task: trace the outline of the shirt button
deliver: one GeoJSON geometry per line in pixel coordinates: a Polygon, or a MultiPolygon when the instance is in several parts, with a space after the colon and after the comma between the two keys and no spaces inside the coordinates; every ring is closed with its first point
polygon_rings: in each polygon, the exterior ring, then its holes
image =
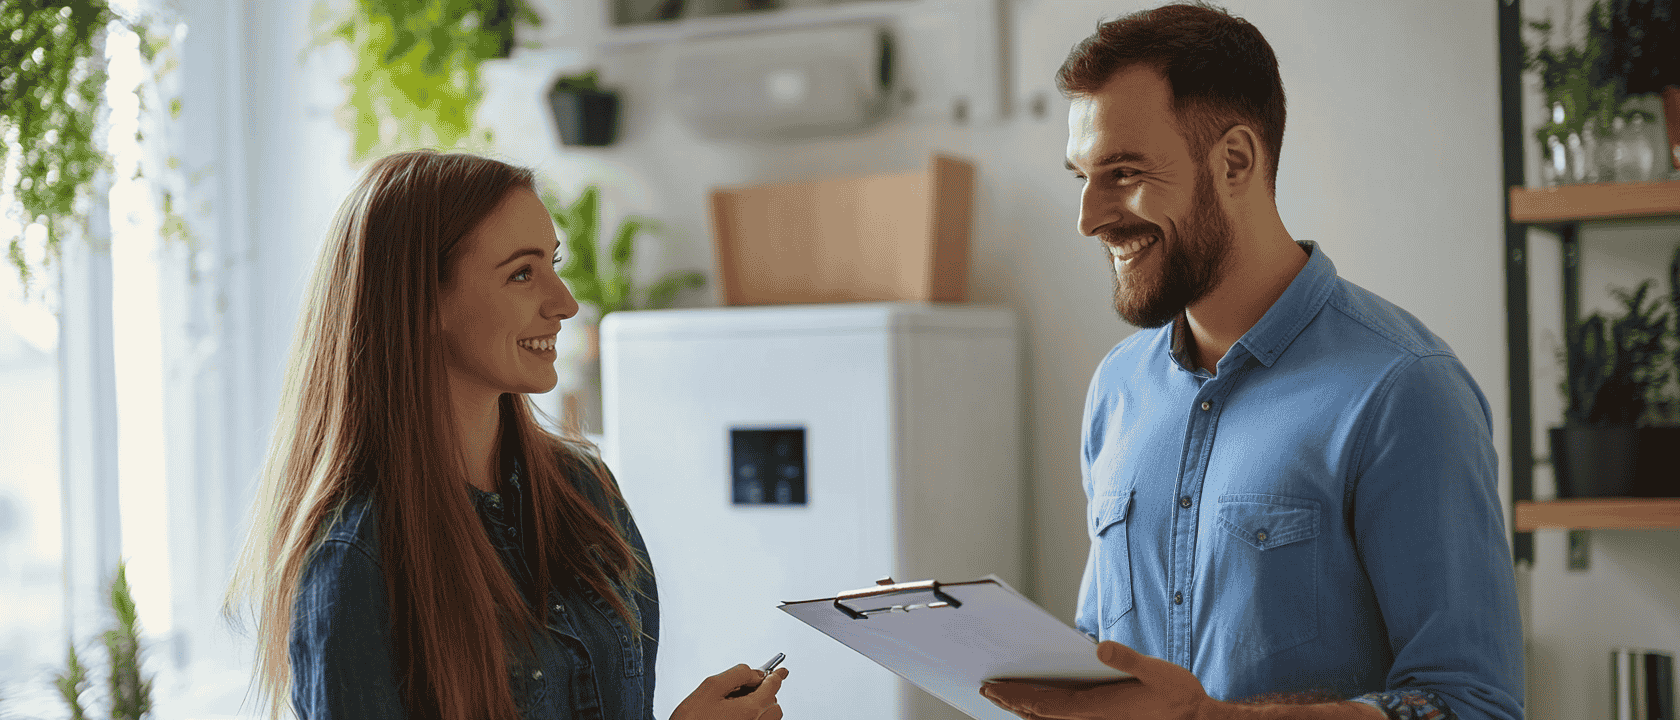
{"type": "Polygon", "coordinates": [[[1211,402],[1203,401],[1200,406],[1202,410],[1207,411],[1211,409],[1211,402]]]}
{"type": "Polygon", "coordinates": [[[1192,498],[1187,495],[1180,498],[1179,503],[1181,507],[1186,508],[1191,507],[1192,503],[1192,498]]]}
{"type": "Polygon", "coordinates": [[[1182,591],[1174,594],[1174,604],[1182,604],[1183,600],[1183,596],[1182,591]]]}
{"type": "Polygon", "coordinates": [[[1267,532],[1265,530],[1261,530],[1256,533],[1256,537],[1257,541],[1264,543],[1267,539],[1269,537],[1267,532]]]}
{"type": "Polygon", "coordinates": [[[530,677],[534,680],[541,679],[543,673],[539,668],[538,670],[533,670],[530,677]]]}

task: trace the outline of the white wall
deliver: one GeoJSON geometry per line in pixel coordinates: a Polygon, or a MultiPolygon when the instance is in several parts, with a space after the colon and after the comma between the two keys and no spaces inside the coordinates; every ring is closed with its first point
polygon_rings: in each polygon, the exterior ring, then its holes
{"type": "MultiPolygon", "coordinates": [[[[971,299],[1013,306],[1023,316],[1028,345],[1029,437],[1038,598],[1054,612],[1070,618],[1086,547],[1077,453],[1082,394],[1097,360],[1130,331],[1110,310],[1110,272],[1097,243],[1076,233],[1078,185],[1063,168],[1066,102],[1054,91],[1053,74],[1069,48],[1105,17],[1149,6],[1144,3],[1022,0],[1009,4],[1017,112],[1007,121],[962,126],[925,120],[889,122],[864,135],[801,142],[727,143],[696,139],[659,100],[671,71],[668,45],[654,43],[555,54],[548,74],[533,60],[514,61],[527,69],[508,79],[507,109],[484,112],[509,154],[563,174],[563,184],[609,178],[609,210],[653,214],[671,227],[658,269],[712,266],[705,197],[711,186],[833,174],[911,169],[937,150],[972,159],[979,168],[971,299]],[[612,148],[561,150],[541,114],[540,93],[555,74],[591,60],[600,66],[604,83],[623,92],[628,110],[621,142],[612,148]],[[1031,98],[1047,96],[1050,111],[1041,119],[1030,114],[1031,98]]],[[[1279,204],[1285,222],[1297,238],[1318,240],[1345,276],[1412,310],[1456,348],[1503,419],[1506,409],[1501,300],[1499,154],[1494,16],[1491,8],[1449,2],[1432,8],[1325,2],[1230,4],[1233,12],[1251,18],[1277,48],[1291,109],[1279,176],[1279,204]]]]}
{"type": "MultiPolygon", "coordinates": [[[[1029,592],[1055,614],[1071,620],[1086,544],[1077,458],[1079,417],[1085,386],[1099,357],[1131,331],[1110,310],[1110,274],[1095,242],[1075,232],[1078,185],[1062,168],[1066,103],[1055,93],[1052,76],[1069,47],[1103,19],[1157,4],[1122,0],[1014,0],[1006,2],[1015,112],[1008,120],[960,127],[940,120],[892,121],[859,136],[787,143],[720,143],[693,138],[660,100],[671,70],[667,47],[656,43],[601,50],[590,45],[602,13],[575,0],[544,0],[551,23],[537,34],[550,45],[487,69],[487,100],[481,116],[496,132],[505,157],[540,168],[567,196],[591,181],[602,183],[608,223],[627,212],[657,217],[668,230],[644,251],[644,274],[713,266],[704,197],[711,186],[823,175],[911,169],[936,150],[969,158],[979,169],[970,297],[1012,307],[1022,316],[1027,349],[1030,572],[1029,592]],[[561,149],[541,97],[555,74],[596,63],[606,84],[624,92],[627,112],[619,145],[600,149],[561,149]],[[1028,110],[1037,95],[1047,98],[1048,114],[1040,119],[1028,110]]],[[[1226,5],[1264,31],[1279,56],[1290,108],[1277,190],[1282,219],[1297,239],[1317,240],[1346,277],[1409,309],[1452,345],[1494,407],[1504,497],[1509,498],[1498,101],[1497,37],[1493,2],[1346,3],[1339,0],[1233,0],[1226,5]]],[[[272,417],[282,361],[305,274],[331,214],[353,180],[346,135],[332,119],[349,53],[330,47],[299,66],[308,3],[251,4],[249,114],[252,231],[263,272],[261,406],[253,409],[265,423],[272,417]]],[[[1680,650],[1680,573],[1673,562],[1680,534],[1595,532],[1592,571],[1564,574],[1561,533],[1539,533],[1532,606],[1531,717],[1605,717],[1608,647],[1630,643],[1680,650]]],[[[1545,256],[1549,239],[1534,237],[1537,449],[1557,412],[1543,327],[1558,316],[1545,256]]],[[[1603,281],[1590,232],[1583,286],[1590,303],[1603,281]]],[[[1673,230],[1645,229],[1656,235],[1617,269],[1639,268],[1673,230]]],[[[715,304],[712,288],[687,302],[715,304]]]]}

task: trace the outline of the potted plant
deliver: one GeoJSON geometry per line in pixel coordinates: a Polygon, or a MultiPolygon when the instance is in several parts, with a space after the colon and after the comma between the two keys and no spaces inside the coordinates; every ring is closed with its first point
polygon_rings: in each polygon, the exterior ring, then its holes
{"type": "Polygon", "coordinates": [[[1566,345],[1559,351],[1566,370],[1562,388],[1567,405],[1564,425],[1550,429],[1551,451],[1559,498],[1625,496],[1635,494],[1640,427],[1650,419],[1654,399],[1660,397],[1669,380],[1668,314],[1656,298],[1646,299],[1653,282],[1646,280],[1632,291],[1613,287],[1612,292],[1625,307],[1621,316],[1610,318],[1596,312],[1568,329],[1566,345]]]}
{"type": "MultiPolygon", "coordinates": [[[[107,698],[110,705],[110,717],[114,720],[139,720],[151,715],[153,679],[142,675],[142,644],[135,605],[130,587],[126,580],[126,563],[119,562],[109,593],[111,607],[117,625],[102,635],[110,664],[107,698]]],[[[88,669],[80,660],[73,642],[68,647],[66,671],[54,678],[54,683],[66,705],[73,720],[81,720],[88,715],[80,699],[89,687],[88,669]]]]}
{"type": "Polygon", "coordinates": [[[1680,170],[1680,61],[1676,60],[1675,48],[1680,48],[1680,16],[1676,16],[1673,0],[1609,0],[1608,17],[1601,40],[1604,50],[1592,68],[1595,81],[1615,87],[1616,98],[1661,92],[1666,117],[1669,164],[1680,170]]]}
{"type": "MultiPolygon", "coordinates": [[[[1652,421],[1639,429],[1634,492],[1635,496],[1658,497],[1680,496],[1680,393],[1670,393],[1666,387],[1657,386],[1649,399],[1652,421]]],[[[1669,296],[1671,307],[1669,330],[1670,356],[1674,379],[1680,383],[1680,244],[1677,244],[1669,268],[1669,296]]]]}
{"type": "Polygon", "coordinates": [[[1657,117],[1637,107],[1629,107],[1627,94],[1608,72],[1614,37],[1612,9],[1604,0],[1592,0],[1582,18],[1585,29],[1577,45],[1566,19],[1563,43],[1554,48],[1551,34],[1557,29],[1550,20],[1525,20],[1526,26],[1539,34],[1539,46],[1531,46],[1526,39],[1522,41],[1523,68],[1538,74],[1549,118],[1534,131],[1543,153],[1542,169],[1560,175],[1555,182],[1598,182],[1601,159],[1597,157],[1600,141],[1606,142],[1617,117],[1630,122],[1636,117],[1652,123],[1657,117]]]}
{"type": "Polygon", "coordinates": [[[618,95],[599,86],[597,72],[591,70],[577,75],[563,75],[558,79],[548,95],[550,106],[562,143],[571,146],[607,146],[615,142],[620,102],[618,95]]]}
{"type": "Polygon", "coordinates": [[[594,312],[594,322],[586,326],[586,349],[582,358],[585,383],[584,394],[568,394],[565,400],[565,424],[574,430],[599,429],[599,407],[598,322],[608,314],[622,310],[666,308],[671,306],[679,292],[704,286],[705,276],[697,271],[679,271],[668,273],[644,289],[636,287],[631,272],[637,236],[651,224],[643,218],[629,217],[621,222],[607,251],[607,262],[601,262],[598,235],[601,224],[599,210],[599,189],[592,185],[585,188],[576,200],[565,206],[551,196],[544,198],[551,212],[564,237],[566,260],[558,272],[580,304],[589,306],[594,312]]]}

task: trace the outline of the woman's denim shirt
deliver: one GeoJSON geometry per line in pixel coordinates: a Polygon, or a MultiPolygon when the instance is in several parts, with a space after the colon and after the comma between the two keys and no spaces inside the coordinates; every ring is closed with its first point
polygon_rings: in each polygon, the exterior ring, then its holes
{"type": "MultiPolygon", "coordinates": [[[[407,718],[397,678],[384,576],[380,563],[377,514],[365,494],[349,498],[305,566],[291,629],[292,705],[303,720],[407,718]]],[[[650,575],[633,594],[617,586],[626,598],[633,596],[644,636],[636,636],[607,600],[581,582],[554,583],[542,612],[546,629],[533,637],[534,658],[509,648],[509,683],[514,702],[528,720],[593,719],[651,720],[658,627],[657,591],[650,575]]],[[[529,596],[530,575],[518,537],[529,532],[528,492],[520,480],[520,463],[515,459],[498,494],[471,489],[474,505],[505,566],[529,596]]],[[[615,503],[610,512],[628,531],[633,548],[645,559],[646,546],[626,507],[615,503]]],[[[595,483],[571,481],[603,511],[607,511],[605,495],[595,483]]]]}

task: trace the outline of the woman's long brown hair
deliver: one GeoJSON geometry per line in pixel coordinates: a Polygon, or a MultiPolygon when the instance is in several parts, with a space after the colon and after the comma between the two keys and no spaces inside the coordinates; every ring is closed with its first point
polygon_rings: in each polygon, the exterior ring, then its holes
{"type": "MultiPolygon", "coordinates": [[[[447,720],[518,717],[509,689],[505,639],[528,637],[541,623],[498,558],[473,508],[448,394],[439,313],[441,292],[477,225],[513,190],[533,188],[532,171],[474,155],[415,151],[388,156],[372,163],[341,207],[317,258],[292,345],[281,401],[252,516],[252,525],[222,611],[232,621],[247,603],[256,610],[257,684],[275,718],[290,694],[289,633],[301,576],[337,508],[351,494],[368,494],[378,523],[399,682],[411,716],[447,720]]],[[[555,436],[536,422],[538,410],[524,394],[504,394],[500,400],[502,430],[519,446],[531,495],[534,537],[529,552],[537,599],[575,574],[609,601],[639,631],[629,598],[614,590],[612,578],[631,588],[647,567],[615,520],[604,516],[567,478],[599,484],[613,502],[623,502],[615,483],[581,438],[555,436]]]]}

